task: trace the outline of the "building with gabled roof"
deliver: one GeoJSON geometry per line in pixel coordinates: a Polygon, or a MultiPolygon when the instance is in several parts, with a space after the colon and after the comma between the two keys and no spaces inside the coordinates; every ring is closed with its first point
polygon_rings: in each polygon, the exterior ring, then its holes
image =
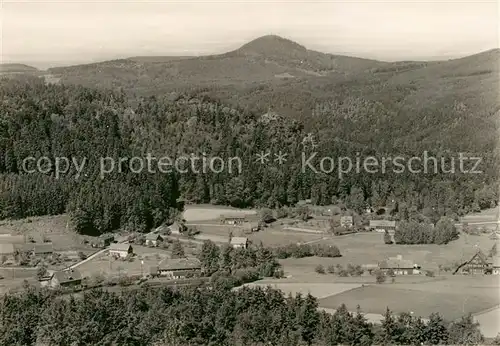
{"type": "Polygon", "coordinates": [[[474,255],[468,260],[460,264],[453,273],[454,275],[458,273],[467,275],[486,274],[491,270],[491,265],[488,260],[488,258],[479,248],[474,255]]]}
{"type": "Polygon", "coordinates": [[[148,233],[145,238],[145,244],[148,246],[158,246],[159,244],[159,243],[163,241],[163,239],[159,234],[155,233],[148,233]]]}
{"type": "Polygon", "coordinates": [[[379,262],[379,269],[387,273],[387,272],[392,271],[396,275],[405,275],[420,274],[420,266],[416,265],[413,261],[409,260],[404,260],[402,256],[398,255],[397,257],[390,257],[386,260],[379,262]]]}
{"type": "Polygon", "coordinates": [[[133,249],[131,245],[127,243],[112,243],[111,245],[110,243],[109,253],[110,255],[115,257],[124,258],[128,256],[129,254],[133,254],[133,249]]]}
{"type": "Polygon", "coordinates": [[[157,266],[152,266],[150,269],[150,274],[153,276],[166,276],[172,279],[182,279],[188,277],[197,275],[201,273],[201,263],[198,259],[194,258],[181,258],[177,259],[169,259],[157,266]]]}
{"type": "Polygon", "coordinates": [[[57,271],[53,273],[49,284],[53,287],[67,287],[76,286],[81,284],[82,278],[81,274],[78,270],[74,269],[68,269],[70,270],[57,271]]]}
{"type": "Polygon", "coordinates": [[[231,225],[244,223],[246,219],[246,215],[242,213],[228,213],[230,214],[225,214],[220,216],[220,219],[221,223],[231,224],[231,225]]]}

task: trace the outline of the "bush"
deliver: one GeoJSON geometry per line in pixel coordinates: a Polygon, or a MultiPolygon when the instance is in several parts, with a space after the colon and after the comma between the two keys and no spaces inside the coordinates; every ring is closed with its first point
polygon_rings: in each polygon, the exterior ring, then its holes
{"type": "Polygon", "coordinates": [[[385,282],[386,280],[386,275],[381,270],[377,270],[375,273],[376,279],[376,283],[381,284],[385,282]]]}
{"type": "Polygon", "coordinates": [[[433,271],[431,270],[427,270],[425,275],[428,277],[433,277],[435,276],[433,271]]]}
{"type": "Polygon", "coordinates": [[[327,267],[327,272],[331,274],[334,274],[336,272],[335,267],[336,266],[330,265],[327,267]]]}
{"type": "Polygon", "coordinates": [[[317,267],[316,265],[315,272],[321,274],[325,274],[325,270],[323,266],[324,265],[318,265],[317,267]]]}

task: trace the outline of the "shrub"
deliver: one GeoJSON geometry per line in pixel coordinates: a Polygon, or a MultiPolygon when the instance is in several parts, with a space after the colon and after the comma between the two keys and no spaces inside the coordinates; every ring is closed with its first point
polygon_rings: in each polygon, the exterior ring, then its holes
{"type": "Polygon", "coordinates": [[[428,277],[433,277],[435,276],[433,271],[431,270],[427,270],[425,275],[428,277]]]}
{"type": "Polygon", "coordinates": [[[377,270],[375,273],[376,279],[376,283],[381,284],[385,282],[386,280],[386,276],[381,270],[377,270]]]}
{"type": "Polygon", "coordinates": [[[327,272],[331,274],[334,274],[336,272],[335,267],[336,266],[330,265],[327,267],[327,272]]]}
{"type": "Polygon", "coordinates": [[[315,271],[320,274],[325,274],[325,270],[323,266],[324,265],[318,265],[317,267],[316,265],[315,271]]]}

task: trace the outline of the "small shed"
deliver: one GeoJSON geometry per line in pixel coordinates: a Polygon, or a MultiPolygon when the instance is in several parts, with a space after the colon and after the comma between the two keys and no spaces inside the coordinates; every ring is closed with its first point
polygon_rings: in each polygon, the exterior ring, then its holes
{"type": "Polygon", "coordinates": [[[154,233],[150,233],[146,235],[145,240],[145,244],[148,246],[158,246],[163,240],[163,238],[158,234],[154,233]]]}
{"type": "Polygon", "coordinates": [[[230,245],[234,248],[247,248],[248,244],[248,238],[244,237],[232,237],[230,241],[230,245]]]}

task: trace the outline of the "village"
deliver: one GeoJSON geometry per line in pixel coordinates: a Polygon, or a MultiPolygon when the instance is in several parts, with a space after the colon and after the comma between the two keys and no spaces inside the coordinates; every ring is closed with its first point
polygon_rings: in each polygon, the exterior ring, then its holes
{"type": "MultiPolygon", "coordinates": [[[[394,237],[399,222],[381,217],[370,219],[371,209],[362,217],[347,210],[337,212],[334,207],[310,208],[307,217],[297,216],[275,218],[264,211],[230,209],[210,206],[188,206],[181,220],[157,228],[146,234],[128,233],[105,234],[99,237],[77,236],[70,230],[57,232],[36,232],[47,225],[68,228],[68,222],[62,215],[49,221],[45,218],[22,224],[23,231],[0,234],[0,288],[3,292],[14,291],[25,285],[80,291],[91,287],[140,285],[146,282],[167,285],[203,281],[202,265],[198,257],[202,242],[209,240],[220,246],[228,245],[234,248],[245,248],[263,245],[270,248],[288,245],[293,246],[321,244],[338,246],[343,256],[334,258],[309,257],[305,258],[288,258],[280,260],[285,276],[280,279],[265,279],[249,285],[271,285],[287,293],[310,292],[319,299],[320,307],[328,311],[345,302],[354,312],[356,302],[363,300],[366,313],[376,321],[387,305],[398,309],[399,301],[424,294],[426,302],[409,308],[425,316],[430,314],[433,304],[447,304],[442,310],[447,318],[458,318],[464,311],[476,314],[491,311],[500,304],[497,293],[500,275],[500,258],[496,251],[500,237],[497,211],[491,211],[483,222],[476,223],[480,232],[463,232],[464,225],[470,229],[475,224],[464,221],[455,225],[460,231],[460,238],[445,245],[396,245],[394,237]],[[483,286],[480,290],[471,289],[476,285],[483,286]],[[182,254],[176,253],[176,248],[182,249],[182,254]],[[377,291],[384,287],[384,295],[377,291]]],[[[2,224],[2,230],[20,228],[19,224],[2,224]]],[[[496,337],[495,327],[484,326],[493,330],[485,332],[496,337]]],[[[310,205],[308,201],[303,201],[299,208],[310,205]]],[[[408,302],[399,309],[408,309],[408,302]]]]}

